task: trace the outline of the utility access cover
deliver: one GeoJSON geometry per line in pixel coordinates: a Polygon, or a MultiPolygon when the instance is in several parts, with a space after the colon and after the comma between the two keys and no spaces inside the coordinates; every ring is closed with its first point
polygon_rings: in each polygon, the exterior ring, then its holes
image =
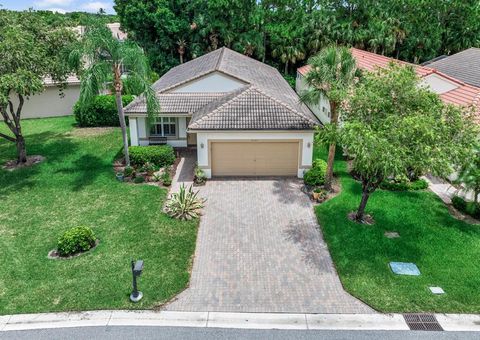
{"type": "Polygon", "coordinates": [[[402,275],[419,276],[420,272],[418,268],[414,263],[396,262],[390,262],[390,267],[394,274],[402,275]]]}

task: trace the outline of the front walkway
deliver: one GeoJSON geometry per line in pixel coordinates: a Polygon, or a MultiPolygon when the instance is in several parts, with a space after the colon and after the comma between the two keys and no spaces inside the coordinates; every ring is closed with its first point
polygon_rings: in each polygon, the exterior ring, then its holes
{"type": "Polygon", "coordinates": [[[468,201],[473,201],[473,193],[465,191],[462,187],[460,190],[454,186],[450,183],[443,179],[429,175],[428,175],[423,178],[429,183],[429,188],[442,199],[443,202],[447,204],[451,204],[451,200],[453,196],[458,195],[462,197],[468,201]]]}
{"type": "Polygon", "coordinates": [[[251,179],[209,180],[200,190],[201,195],[208,199],[201,220],[190,285],[188,289],[179,295],[176,300],[165,306],[166,310],[179,311],[265,312],[316,313],[373,313],[373,310],[344,291],[334,267],[326,245],[320,232],[311,202],[299,189],[299,181],[292,179],[255,180],[251,179]]]}

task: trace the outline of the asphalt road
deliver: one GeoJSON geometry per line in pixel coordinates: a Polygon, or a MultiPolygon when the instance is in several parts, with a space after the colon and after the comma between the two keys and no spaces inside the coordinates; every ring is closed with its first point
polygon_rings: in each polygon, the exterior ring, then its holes
{"type": "Polygon", "coordinates": [[[368,339],[389,340],[430,339],[434,340],[453,339],[480,339],[480,333],[466,332],[425,332],[403,331],[353,331],[281,330],[260,330],[205,328],[171,327],[110,327],[91,327],[69,328],[0,332],[0,339],[38,339],[42,340],[59,339],[103,339],[119,340],[124,339],[180,339],[184,340],[193,339],[197,340],[226,339],[259,339],[263,340],[278,339],[284,340],[291,339],[300,340],[317,339],[327,339],[331,340],[346,339],[364,340],[368,339]]]}

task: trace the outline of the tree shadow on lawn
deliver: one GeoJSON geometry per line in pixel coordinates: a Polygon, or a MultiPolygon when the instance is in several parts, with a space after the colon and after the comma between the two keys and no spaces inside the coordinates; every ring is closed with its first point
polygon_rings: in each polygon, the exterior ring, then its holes
{"type": "Polygon", "coordinates": [[[73,165],[70,167],[61,168],[55,172],[65,174],[72,175],[72,191],[80,191],[85,187],[93,184],[97,177],[112,170],[101,158],[93,155],[87,154],[83,155],[73,162],[73,165]]]}

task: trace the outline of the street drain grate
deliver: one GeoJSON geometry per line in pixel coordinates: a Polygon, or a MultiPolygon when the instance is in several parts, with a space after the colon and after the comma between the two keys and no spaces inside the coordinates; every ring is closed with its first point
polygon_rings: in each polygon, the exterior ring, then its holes
{"type": "Polygon", "coordinates": [[[436,319],[436,317],[432,314],[403,314],[404,318],[407,324],[411,330],[430,331],[443,331],[443,329],[436,319]]]}

